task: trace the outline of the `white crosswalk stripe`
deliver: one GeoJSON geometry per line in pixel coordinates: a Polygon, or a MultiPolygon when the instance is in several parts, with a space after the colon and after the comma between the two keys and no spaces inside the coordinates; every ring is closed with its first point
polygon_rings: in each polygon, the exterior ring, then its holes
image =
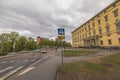
{"type": "Polygon", "coordinates": [[[4,72],[13,68],[15,67],[7,67],[7,68],[0,70],[0,73],[4,72]]]}
{"type": "Polygon", "coordinates": [[[35,61],[35,59],[31,59],[31,61],[35,61]]]}
{"type": "MultiPolygon", "coordinates": [[[[3,80],[16,72],[23,68],[25,66],[21,66],[19,67],[18,67],[10,71],[9,72],[2,76],[0,76],[0,80],[3,80]]],[[[0,71],[3,72],[12,68],[15,68],[13,67],[9,67],[3,70],[0,71]]]]}
{"type": "Polygon", "coordinates": [[[2,61],[4,62],[0,62],[3,63],[7,63],[9,61],[2,61]]]}
{"type": "Polygon", "coordinates": [[[23,60],[16,60],[4,61],[0,62],[0,63],[4,64],[8,63],[21,62],[27,62],[31,61],[32,62],[36,60],[37,59],[25,59],[23,60]]]}
{"type": "Polygon", "coordinates": [[[10,60],[12,61],[8,61],[11,63],[15,62],[15,60],[10,60]]]}
{"type": "Polygon", "coordinates": [[[26,73],[35,68],[36,67],[30,67],[26,69],[24,71],[18,75],[19,76],[20,76],[26,73]]]}

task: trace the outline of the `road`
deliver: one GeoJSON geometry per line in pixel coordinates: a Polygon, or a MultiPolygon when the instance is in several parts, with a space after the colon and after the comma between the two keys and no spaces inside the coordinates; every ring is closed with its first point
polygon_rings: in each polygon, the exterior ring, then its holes
{"type": "Polygon", "coordinates": [[[0,61],[0,80],[3,80],[15,73],[23,69],[29,65],[35,62],[43,57],[47,55],[48,54],[34,53],[34,56],[33,53],[23,53],[25,54],[21,54],[10,57],[5,58],[1,58],[0,61]]]}
{"type": "Polygon", "coordinates": [[[19,71],[15,74],[4,80],[55,80],[56,78],[56,72],[58,67],[61,66],[61,56],[57,54],[61,54],[61,50],[57,51],[57,52],[54,50],[53,50],[49,53],[48,51],[48,54],[43,57],[32,64],[23,69],[19,71]]]}
{"type": "MultiPolygon", "coordinates": [[[[49,50],[47,54],[38,54],[36,53],[33,57],[33,54],[26,54],[13,57],[8,58],[6,59],[2,59],[4,60],[0,61],[0,80],[4,80],[5,74],[7,74],[8,77],[8,73],[11,73],[16,72],[15,74],[11,76],[6,79],[5,80],[56,80],[56,75],[58,67],[62,65],[61,50],[59,49],[58,51],[52,50],[50,53],[49,50]],[[27,66],[28,65],[30,66],[27,66]]],[[[100,57],[110,55],[114,53],[115,52],[110,52],[106,51],[108,52],[102,52],[92,55],[76,57],[72,57],[68,58],[64,57],[63,62],[65,63],[69,63],[71,62],[84,60],[93,58],[98,57],[100,57]]]]}

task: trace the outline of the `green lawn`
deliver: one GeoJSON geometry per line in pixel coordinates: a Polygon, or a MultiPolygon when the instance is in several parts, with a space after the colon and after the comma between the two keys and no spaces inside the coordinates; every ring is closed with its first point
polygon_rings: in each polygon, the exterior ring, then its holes
{"type": "Polygon", "coordinates": [[[68,57],[81,56],[94,54],[98,52],[96,51],[84,51],[72,50],[65,50],[64,52],[64,56],[67,57],[68,57]]]}
{"type": "Polygon", "coordinates": [[[68,64],[64,65],[64,66],[59,68],[58,70],[59,74],[59,80],[120,80],[120,54],[116,54],[114,55],[113,55],[102,58],[100,63],[88,62],[83,61],[81,62],[75,62],[68,64]]]}

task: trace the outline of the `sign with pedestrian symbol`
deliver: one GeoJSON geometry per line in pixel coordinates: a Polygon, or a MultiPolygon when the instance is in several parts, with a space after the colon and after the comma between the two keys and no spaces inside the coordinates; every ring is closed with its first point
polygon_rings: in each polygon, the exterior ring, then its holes
{"type": "Polygon", "coordinates": [[[58,35],[65,35],[65,31],[64,28],[58,28],[58,35]]]}

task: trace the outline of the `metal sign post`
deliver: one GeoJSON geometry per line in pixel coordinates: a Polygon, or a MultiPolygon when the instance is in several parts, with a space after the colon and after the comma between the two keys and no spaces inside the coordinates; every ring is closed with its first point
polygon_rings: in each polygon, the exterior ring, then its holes
{"type": "MultiPolygon", "coordinates": [[[[58,28],[58,38],[60,41],[62,46],[62,43],[64,45],[65,37],[65,29],[63,28],[58,28]]],[[[64,50],[64,46],[63,48],[62,50],[61,48],[61,60],[63,66],[63,62],[64,50]]]]}

